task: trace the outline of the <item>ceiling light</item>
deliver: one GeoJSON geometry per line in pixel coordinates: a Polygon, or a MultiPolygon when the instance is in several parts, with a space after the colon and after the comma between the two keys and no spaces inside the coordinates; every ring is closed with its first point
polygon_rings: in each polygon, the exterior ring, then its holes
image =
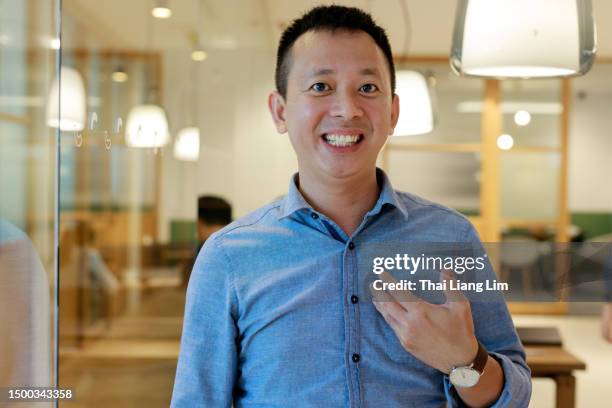
{"type": "Polygon", "coordinates": [[[210,47],[214,49],[227,50],[233,50],[238,48],[238,44],[237,40],[233,37],[228,35],[215,35],[217,36],[212,36],[209,40],[210,47]]]}
{"type": "Polygon", "coordinates": [[[49,47],[54,50],[59,50],[61,46],[61,42],[59,38],[51,38],[49,41],[49,47]]]}
{"type": "Polygon", "coordinates": [[[197,161],[199,157],[200,141],[200,130],[196,127],[186,127],[179,131],[174,146],[174,154],[175,158],[185,161],[197,161]]]}
{"type": "Polygon", "coordinates": [[[457,73],[470,76],[506,78],[555,77],[584,74],[591,68],[596,51],[596,34],[590,0],[524,0],[502,1],[480,0],[459,0],[456,16],[451,57],[451,65],[457,73]]]}
{"type": "MultiPolygon", "coordinates": [[[[531,114],[551,115],[560,115],[563,111],[563,107],[561,103],[555,102],[532,102],[510,101],[500,102],[500,109],[503,114],[513,114],[521,110],[527,111],[531,114]]],[[[456,108],[459,113],[481,113],[485,104],[481,101],[463,101],[458,103],[456,108]]]]}
{"type": "Polygon", "coordinates": [[[207,53],[204,51],[200,49],[194,49],[191,54],[191,57],[193,61],[204,61],[207,57],[207,53]]]}
{"type": "Polygon", "coordinates": [[[82,77],[78,71],[69,67],[61,67],[59,78],[55,78],[52,84],[47,105],[47,125],[54,128],[58,128],[63,131],[78,131],[83,130],[86,118],[86,100],[84,83],[82,77]]]}
{"type": "Polygon", "coordinates": [[[158,0],[156,3],[155,7],[152,9],[151,13],[154,17],[162,19],[170,18],[172,14],[172,10],[169,8],[167,0],[158,0]]]}
{"type": "Polygon", "coordinates": [[[507,134],[503,134],[498,137],[497,141],[497,145],[500,149],[505,150],[509,150],[513,147],[514,141],[511,135],[507,134]]]}
{"type": "Polygon", "coordinates": [[[121,83],[127,81],[128,77],[128,75],[124,68],[122,66],[118,66],[115,70],[111,75],[112,80],[115,82],[121,83]]]}
{"type": "Polygon", "coordinates": [[[126,142],[129,147],[152,148],[156,148],[161,147],[167,144],[169,140],[168,124],[164,110],[160,106],[151,104],[134,106],[128,114],[126,126],[126,142]]]}
{"type": "Polygon", "coordinates": [[[531,120],[531,116],[529,112],[525,110],[520,110],[515,113],[514,118],[514,122],[519,126],[525,126],[529,124],[531,120]]]}
{"type": "Polygon", "coordinates": [[[399,97],[400,103],[400,112],[398,121],[394,131],[394,135],[399,136],[417,135],[432,132],[434,125],[434,117],[433,113],[432,100],[426,78],[421,73],[414,71],[398,71],[396,75],[396,92],[399,97]]]}

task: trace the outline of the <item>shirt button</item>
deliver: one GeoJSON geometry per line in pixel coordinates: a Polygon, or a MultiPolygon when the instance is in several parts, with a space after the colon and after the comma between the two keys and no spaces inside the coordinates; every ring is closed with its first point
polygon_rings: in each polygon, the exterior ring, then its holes
{"type": "Polygon", "coordinates": [[[353,250],[355,248],[355,244],[351,241],[348,246],[349,250],[353,250]]]}
{"type": "Polygon", "coordinates": [[[360,360],[360,355],[356,353],[352,355],[352,360],[354,363],[358,363],[360,360]]]}
{"type": "Polygon", "coordinates": [[[319,216],[318,214],[313,212],[312,214],[311,212],[311,215],[312,219],[316,220],[320,217],[319,216]]]}
{"type": "Polygon", "coordinates": [[[358,303],[358,296],[354,295],[352,295],[351,298],[351,303],[355,304],[358,303]]]}

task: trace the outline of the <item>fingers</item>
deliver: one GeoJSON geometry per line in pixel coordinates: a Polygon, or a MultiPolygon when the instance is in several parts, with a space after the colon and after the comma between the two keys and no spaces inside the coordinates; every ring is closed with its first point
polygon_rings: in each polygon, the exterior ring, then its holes
{"type": "Polygon", "coordinates": [[[374,290],[371,286],[370,290],[373,296],[372,300],[373,304],[377,310],[396,333],[399,333],[401,326],[401,313],[405,313],[405,311],[394,299],[390,294],[385,291],[379,290],[374,290]]]}
{"type": "Polygon", "coordinates": [[[401,322],[403,319],[403,314],[406,311],[397,303],[392,301],[384,302],[375,301],[373,303],[375,307],[378,311],[392,328],[395,331],[401,330],[402,325],[401,322]]]}
{"type": "Polygon", "coordinates": [[[450,305],[455,304],[458,302],[468,302],[468,300],[464,294],[460,290],[456,289],[458,287],[457,282],[452,271],[445,269],[443,269],[440,274],[440,281],[444,283],[444,292],[446,299],[445,305],[450,305]]]}
{"type": "MultiPolygon", "coordinates": [[[[386,292],[390,295],[393,300],[398,302],[407,310],[414,306],[414,304],[427,303],[415,295],[409,290],[387,290],[386,292]]],[[[398,283],[394,277],[390,274],[385,271],[379,276],[383,282],[396,284],[398,283]]]]}
{"type": "Polygon", "coordinates": [[[371,286],[370,284],[370,291],[372,295],[372,301],[375,302],[395,302],[395,299],[385,290],[380,290],[374,289],[373,283],[371,286]]]}

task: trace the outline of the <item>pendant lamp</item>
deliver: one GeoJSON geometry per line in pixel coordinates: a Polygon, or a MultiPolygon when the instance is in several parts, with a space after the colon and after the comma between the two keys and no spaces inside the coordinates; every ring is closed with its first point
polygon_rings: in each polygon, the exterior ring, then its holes
{"type": "Polygon", "coordinates": [[[69,67],[61,67],[60,72],[60,80],[56,77],[52,84],[47,105],[46,121],[48,126],[54,128],[58,128],[62,131],[80,131],[84,129],[86,118],[86,100],[85,89],[83,79],[78,71],[69,67]]]}
{"type": "Polygon", "coordinates": [[[160,106],[152,104],[136,105],[131,109],[128,115],[126,125],[126,144],[131,147],[148,148],[158,148],[167,144],[169,140],[169,136],[167,119],[164,111],[160,106]]]}
{"type": "Polygon", "coordinates": [[[169,6],[168,4],[168,0],[157,0],[155,5],[153,9],[151,11],[152,16],[156,18],[163,19],[164,19],[168,18],[172,16],[172,11],[169,6]]]}
{"type": "Polygon", "coordinates": [[[559,77],[585,74],[592,66],[596,52],[596,32],[590,0],[458,0],[450,62],[456,73],[469,76],[499,78],[528,78],[559,77]]]}
{"type": "Polygon", "coordinates": [[[185,161],[196,161],[199,159],[200,139],[200,133],[198,127],[186,127],[180,130],[175,141],[174,148],[174,154],[175,158],[185,161]]]}
{"type": "Polygon", "coordinates": [[[432,131],[434,127],[434,119],[432,99],[427,81],[424,75],[415,71],[399,70],[396,74],[396,92],[399,97],[400,103],[400,112],[398,122],[394,131],[394,136],[404,136],[424,134],[432,131]]]}

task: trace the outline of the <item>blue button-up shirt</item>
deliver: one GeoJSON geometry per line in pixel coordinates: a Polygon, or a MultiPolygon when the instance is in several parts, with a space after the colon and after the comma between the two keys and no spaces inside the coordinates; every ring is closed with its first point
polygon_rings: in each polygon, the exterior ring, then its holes
{"type": "MultiPolygon", "coordinates": [[[[314,210],[305,200],[296,186],[297,175],[292,179],[287,196],[234,222],[208,239],[198,257],[189,282],[181,346],[171,407],[229,407],[233,401],[235,407],[287,408],[292,407],[422,407],[463,406],[456,391],[443,373],[423,363],[404,349],[390,327],[368,299],[367,289],[360,284],[366,271],[358,268],[365,245],[389,242],[480,242],[470,222],[455,211],[406,193],[394,191],[385,173],[377,171],[381,193],[375,205],[364,217],[360,225],[350,237],[330,219],[314,210]]],[[[502,393],[495,406],[527,407],[531,391],[530,371],[504,301],[471,304],[477,338],[501,365],[505,378],[502,393]]]]}

